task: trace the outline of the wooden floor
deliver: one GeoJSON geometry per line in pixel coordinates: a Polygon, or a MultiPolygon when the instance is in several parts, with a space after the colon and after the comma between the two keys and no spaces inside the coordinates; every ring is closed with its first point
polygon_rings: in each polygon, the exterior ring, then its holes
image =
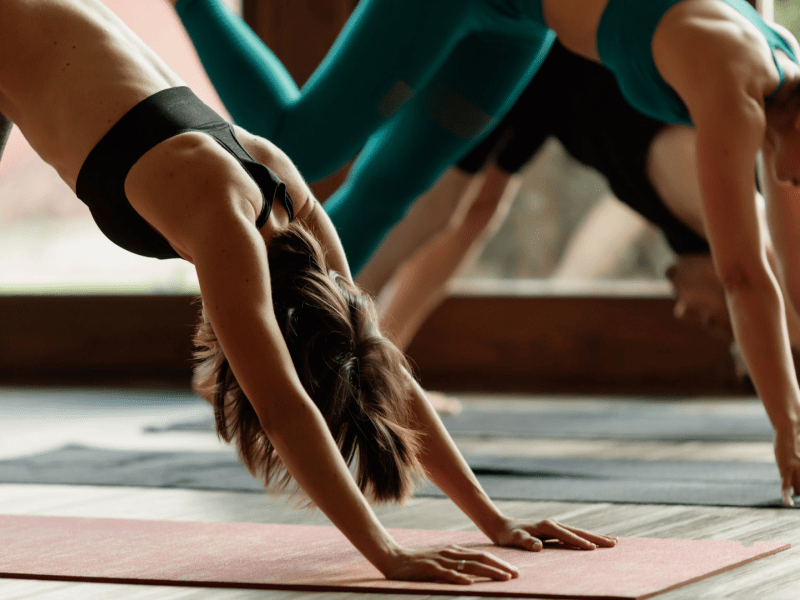
{"type": "MultiPolygon", "coordinates": [[[[757,598],[763,600],[800,597],[800,510],[538,502],[499,502],[506,514],[533,519],[552,517],[587,528],[624,536],[735,539],[747,543],[762,540],[792,542],[793,549],[658,596],[662,600],[683,599],[757,598]]],[[[0,513],[261,523],[328,524],[322,515],[285,507],[280,497],[258,494],[134,488],[24,485],[0,485],[0,513]]],[[[0,455],[10,456],[44,449],[48,444],[59,446],[70,440],[118,447],[187,448],[206,449],[218,447],[211,434],[160,434],[156,447],[152,436],[141,436],[141,425],[148,419],[141,414],[95,411],[82,417],[79,408],[38,406],[36,410],[20,411],[18,406],[0,406],[0,455]]],[[[661,443],[458,439],[464,450],[534,456],[636,457],[643,459],[678,458],[682,459],[772,461],[770,444],[745,444],[661,443]]],[[[4,600],[106,599],[287,600],[360,600],[364,594],[260,591],[126,585],[84,584],[0,579],[0,597],[4,600]]],[[[394,528],[473,529],[472,524],[447,500],[425,498],[412,500],[406,507],[378,508],[378,513],[385,526],[394,528]]],[[[471,403],[498,402],[519,407],[518,400],[479,397],[470,399],[471,403]]],[[[163,419],[170,416],[175,406],[147,410],[163,419]]],[[[719,405],[708,401],[704,405],[711,412],[719,405]]],[[[526,399],[524,403],[553,401],[526,399]]],[[[423,598],[404,595],[398,598],[423,598]]]]}

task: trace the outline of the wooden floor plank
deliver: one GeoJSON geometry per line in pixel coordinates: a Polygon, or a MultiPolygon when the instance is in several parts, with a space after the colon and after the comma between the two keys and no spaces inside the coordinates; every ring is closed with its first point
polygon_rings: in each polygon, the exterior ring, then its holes
{"type": "MultiPolygon", "coordinates": [[[[662,600],[732,599],[796,599],[800,572],[800,510],[683,506],[626,505],[514,501],[497,503],[508,515],[535,520],[552,517],[581,527],[623,536],[736,539],[748,543],[761,540],[790,542],[793,549],[659,596],[662,600]]],[[[179,520],[299,524],[330,524],[322,514],[288,507],[282,497],[265,494],[115,487],[28,485],[0,485],[0,513],[179,520]]],[[[459,440],[462,450],[511,455],[703,460],[751,460],[772,461],[769,443],[723,443],[488,439],[464,438],[459,440]]],[[[0,597],[4,600],[150,600],[363,600],[367,596],[351,593],[321,593],[185,588],[176,587],[0,580],[0,597]]],[[[386,506],[375,509],[384,525],[390,528],[474,529],[474,525],[446,499],[422,498],[409,501],[405,507],[386,506]]],[[[109,429],[109,421],[96,420],[100,430],[94,439],[89,426],[73,429],[88,443],[102,444],[112,433],[120,446],[143,447],[145,442],[154,444],[152,449],[181,447],[181,434],[161,434],[148,438],[141,433],[142,418],[132,416],[130,423],[123,419],[109,429]]],[[[41,439],[35,440],[36,422],[15,418],[7,411],[0,415],[0,431],[11,431],[0,443],[12,439],[17,451],[40,448],[41,439]]],[[[508,398],[485,402],[517,410],[532,399],[508,398]]],[[[719,409],[719,402],[698,403],[698,410],[710,414],[719,409]]],[[[385,599],[420,600],[428,596],[386,595],[385,599]]],[[[542,400],[549,406],[558,406],[558,399],[542,400]]],[[[741,404],[743,410],[754,410],[752,402],[741,404]]],[[[206,446],[198,437],[198,448],[206,446]]],[[[594,400],[599,409],[604,401],[594,400]]]]}
{"type": "MultiPolygon", "coordinates": [[[[796,585],[800,578],[800,511],[781,509],[751,509],[704,507],[514,502],[499,502],[500,507],[509,514],[534,520],[551,517],[588,528],[624,536],[735,539],[748,543],[763,540],[785,541],[795,545],[790,550],[662,595],[663,600],[685,600],[699,598],[796,598],[796,585]]],[[[165,519],[324,524],[327,520],[322,515],[288,507],[280,497],[224,492],[202,492],[183,490],[144,490],[133,488],[103,488],[60,486],[26,486],[0,485],[0,512],[165,519]]],[[[364,599],[354,594],[176,588],[166,586],[103,585],[0,580],[0,597],[10,600],[71,598],[137,600],[148,598],[205,600],[210,599],[343,600],[347,598],[364,599]]],[[[389,506],[376,509],[386,527],[454,529],[474,528],[470,521],[447,500],[426,498],[413,500],[404,508],[389,506]]]]}

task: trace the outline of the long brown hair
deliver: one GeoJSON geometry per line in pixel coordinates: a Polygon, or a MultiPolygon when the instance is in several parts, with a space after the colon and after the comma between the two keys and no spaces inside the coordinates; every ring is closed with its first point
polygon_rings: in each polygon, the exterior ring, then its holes
{"type": "MultiPolygon", "coordinates": [[[[328,269],[324,253],[316,239],[300,223],[292,223],[288,228],[275,234],[269,244],[268,255],[274,311],[294,365],[304,388],[321,412],[347,464],[354,468],[355,481],[364,494],[377,502],[402,501],[410,495],[420,468],[418,435],[410,425],[408,364],[403,354],[379,332],[377,316],[371,298],[346,278],[328,269]]],[[[235,441],[241,459],[254,476],[285,490],[292,479],[261,426],[255,411],[239,386],[229,366],[204,309],[195,334],[195,390],[213,404],[218,435],[227,442],[235,441]]]]}

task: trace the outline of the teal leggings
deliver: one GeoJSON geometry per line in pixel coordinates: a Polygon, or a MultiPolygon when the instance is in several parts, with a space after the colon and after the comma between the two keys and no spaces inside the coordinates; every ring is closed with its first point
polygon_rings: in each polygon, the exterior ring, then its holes
{"type": "Polygon", "coordinates": [[[310,182],[328,176],[359,153],[347,181],[325,205],[339,233],[353,272],[357,272],[411,203],[434,182],[438,175],[468,152],[513,105],[542,62],[555,37],[544,25],[538,0],[362,0],[333,47],[301,91],[275,56],[240,19],[228,11],[220,0],[179,0],[176,7],[211,79],[234,120],[243,127],[272,141],[288,154],[310,182]]]}

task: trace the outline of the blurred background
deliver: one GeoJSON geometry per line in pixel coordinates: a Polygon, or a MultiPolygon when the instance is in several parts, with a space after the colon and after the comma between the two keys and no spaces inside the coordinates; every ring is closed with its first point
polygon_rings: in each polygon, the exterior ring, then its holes
{"type": "MultiPolygon", "coordinates": [[[[463,275],[475,278],[540,278],[661,279],[674,258],[660,234],[625,207],[614,205],[602,177],[568,157],[557,141],[551,140],[527,169],[524,184],[500,233],[489,242],[478,262],[463,275]],[[606,207],[615,206],[618,230],[607,235],[620,237],[621,252],[598,261],[564,251],[602,198],[606,207]]],[[[87,209],[47,165],[36,156],[16,129],[0,165],[0,293],[196,293],[197,283],[191,266],[183,261],[155,261],[131,255],[107,241],[93,223],[87,209]]],[[[156,50],[204,100],[224,114],[224,110],[204,75],[189,42],[164,0],[104,0],[145,42],[156,50]]],[[[775,0],[775,19],[800,36],[800,0],[775,0]]],[[[234,10],[241,11],[241,0],[226,0],[234,10]]]]}

